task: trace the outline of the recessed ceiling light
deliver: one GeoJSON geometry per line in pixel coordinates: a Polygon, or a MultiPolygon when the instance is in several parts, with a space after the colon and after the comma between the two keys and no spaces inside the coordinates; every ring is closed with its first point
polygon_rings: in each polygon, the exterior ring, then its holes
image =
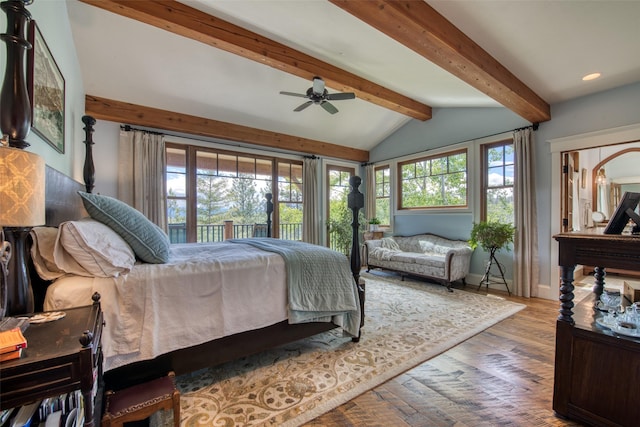
{"type": "Polygon", "coordinates": [[[601,75],[601,73],[595,72],[597,73],[592,73],[584,76],[582,79],[584,81],[588,81],[596,79],[600,77],[601,75]]]}

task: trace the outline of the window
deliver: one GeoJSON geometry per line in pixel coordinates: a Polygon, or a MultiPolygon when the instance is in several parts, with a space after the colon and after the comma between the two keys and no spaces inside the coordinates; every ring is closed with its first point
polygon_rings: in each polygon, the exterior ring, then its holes
{"type": "Polygon", "coordinates": [[[399,209],[461,207],[467,206],[467,150],[461,150],[440,155],[413,160],[400,163],[398,169],[400,193],[399,202],[399,209]]]}
{"type": "Polygon", "coordinates": [[[327,236],[327,246],[345,254],[350,254],[352,239],[352,212],[348,207],[348,195],[351,188],[349,183],[350,179],[355,173],[355,169],[351,167],[332,165],[328,165],[326,173],[327,193],[327,198],[326,202],[328,231],[327,236]]]}
{"type": "Polygon", "coordinates": [[[380,166],[375,168],[375,172],[376,202],[375,217],[379,219],[382,225],[389,225],[390,223],[390,177],[390,168],[387,164],[386,166],[380,166]]]}
{"type": "Polygon", "coordinates": [[[266,194],[271,192],[274,205],[272,228],[274,237],[300,240],[302,219],[302,163],[298,162],[184,145],[167,144],[167,213],[169,236],[172,243],[189,242],[217,242],[231,237],[239,238],[252,236],[258,224],[266,224],[266,194]],[[281,230],[277,215],[289,222],[285,231],[281,230]],[[272,192],[277,182],[277,193],[272,192]]]}
{"type": "Polygon", "coordinates": [[[186,150],[182,149],[166,147],[166,163],[167,161],[166,174],[167,204],[167,219],[170,241],[174,243],[181,243],[187,241],[186,229],[187,217],[187,169],[186,150]]]}
{"type": "Polygon", "coordinates": [[[302,164],[282,160],[278,160],[278,208],[280,238],[288,240],[302,240],[303,203],[302,176],[302,164]]]}
{"type": "Polygon", "coordinates": [[[481,219],[485,221],[494,221],[513,224],[514,220],[514,147],[512,141],[504,141],[493,144],[482,145],[483,158],[482,203],[481,219]]]}

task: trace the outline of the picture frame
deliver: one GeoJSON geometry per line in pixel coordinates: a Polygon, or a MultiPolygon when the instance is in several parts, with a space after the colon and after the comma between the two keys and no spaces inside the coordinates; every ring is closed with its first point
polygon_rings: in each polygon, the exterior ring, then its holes
{"type": "Polygon", "coordinates": [[[65,150],[65,80],[54,58],[35,21],[33,20],[29,23],[28,32],[28,40],[33,47],[27,51],[27,83],[32,112],[31,129],[42,138],[58,152],[64,154],[65,150]]]}

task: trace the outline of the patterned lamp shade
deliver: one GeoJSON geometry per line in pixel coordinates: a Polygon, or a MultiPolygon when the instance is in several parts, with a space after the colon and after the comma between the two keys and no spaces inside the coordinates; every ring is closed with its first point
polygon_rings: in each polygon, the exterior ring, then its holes
{"type": "Polygon", "coordinates": [[[24,150],[7,147],[0,147],[0,227],[31,227],[45,224],[45,161],[38,155],[24,150]]]}

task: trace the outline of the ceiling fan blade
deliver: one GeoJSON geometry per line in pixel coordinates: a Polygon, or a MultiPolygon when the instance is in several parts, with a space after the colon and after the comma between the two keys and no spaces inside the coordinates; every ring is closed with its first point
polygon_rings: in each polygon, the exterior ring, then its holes
{"type": "Polygon", "coordinates": [[[322,101],[321,105],[325,110],[331,114],[334,114],[338,112],[338,109],[330,103],[326,101],[322,101]]]}
{"type": "Polygon", "coordinates": [[[313,91],[315,94],[322,95],[324,92],[325,88],[325,84],[322,78],[318,77],[314,77],[313,82],[313,91]]]}
{"type": "Polygon", "coordinates": [[[292,111],[298,112],[303,110],[312,104],[313,104],[313,101],[307,101],[299,106],[295,109],[292,111]]]}
{"type": "Polygon", "coordinates": [[[327,100],[343,100],[352,99],[356,98],[354,93],[335,93],[333,94],[328,94],[326,97],[327,100]]]}
{"type": "Polygon", "coordinates": [[[279,93],[284,95],[300,97],[306,98],[307,96],[308,95],[296,93],[283,91],[280,91],[279,93]]]}

